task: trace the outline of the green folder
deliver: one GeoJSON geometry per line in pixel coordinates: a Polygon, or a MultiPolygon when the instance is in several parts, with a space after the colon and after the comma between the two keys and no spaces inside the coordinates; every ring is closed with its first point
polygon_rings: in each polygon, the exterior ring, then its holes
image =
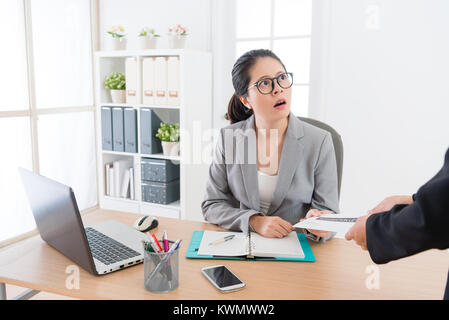
{"type": "Polygon", "coordinates": [[[301,246],[306,257],[302,258],[268,257],[256,257],[253,259],[241,256],[234,257],[224,256],[202,255],[198,255],[198,250],[200,246],[204,231],[194,231],[186,254],[186,258],[197,259],[208,259],[231,260],[246,260],[269,261],[293,261],[314,262],[316,261],[315,257],[307,240],[303,233],[297,233],[298,238],[301,246]]]}

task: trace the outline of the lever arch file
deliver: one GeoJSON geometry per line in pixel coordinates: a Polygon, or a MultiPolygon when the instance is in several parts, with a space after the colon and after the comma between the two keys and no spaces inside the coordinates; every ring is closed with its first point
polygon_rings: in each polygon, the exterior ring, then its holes
{"type": "Polygon", "coordinates": [[[141,154],[149,154],[160,153],[162,152],[162,148],[160,140],[156,136],[157,132],[160,126],[161,121],[154,111],[148,108],[141,108],[140,115],[141,139],[141,154]]]}
{"type": "Polygon", "coordinates": [[[138,103],[137,98],[137,58],[133,57],[131,58],[127,58],[125,61],[125,68],[126,90],[126,103],[130,104],[131,103],[138,103]]]}
{"type": "Polygon", "coordinates": [[[125,148],[125,152],[137,153],[137,114],[135,109],[131,108],[124,108],[124,136],[125,148]]]}
{"type": "Polygon", "coordinates": [[[167,104],[169,105],[176,106],[180,104],[179,87],[180,74],[179,61],[179,56],[175,57],[169,57],[167,63],[167,93],[168,91],[167,104]]]}
{"type": "Polygon", "coordinates": [[[155,98],[154,105],[167,105],[167,63],[168,57],[157,57],[155,61],[155,72],[154,76],[155,86],[155,98]]]}
{"type": "Polygon", "coordinates": [[[111,151],[113,150],[112,139],[112,120],[111,109],[108,107],[101,107],[101,114],[102,136],[102,149],[111,151]]]}
{"type": "Polygon", "coordinates": [[[113,138],[113,150],[115,151],[124,152],[124,130],[123,113],[123,109],[119,107],[114,107],[112,108],[113,138]]]}
{"type": "Polygon", "coordinates": [[[151,57],[149,58],[143,58],[142,63],[142,103],[145,105],[154,105],[155,88],[154,87],[154,75],[155,71],[154,68],[156,57],[151,57]]]}

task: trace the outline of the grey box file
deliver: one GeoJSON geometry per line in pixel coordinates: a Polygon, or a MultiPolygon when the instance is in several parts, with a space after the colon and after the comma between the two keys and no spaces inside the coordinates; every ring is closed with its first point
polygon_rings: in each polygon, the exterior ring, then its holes
{"type": "Polygon", "coordinates": [[[179,179],[166,183],[162,182],[148,181],[142,181],[142,201],[155,203],[162,204],[168,204],[175,201],[179,200],[180,196],[180,183],[179,179]]]}
{"type": "Polygon", "coordinates": [[[124,144],[125,142],[124,152],[137,153],[137,114],[135,109],[131,108],[124,108],[124,144]]]}
{"type": "Polygon", "coordinates": [[[155,136],[156,135],[162,121],[160,119],[153,110],[146,108],[142,108],[140,112],[141,150],[141,154],[153,154],[162,152],[162,147],[160,139],[155,136]]]}
{"type": "Polygon", "coordinates": [[[111,108],[107,107],[101,107],[101,115],[102,137],[102,149],[111,151],[113,150],[112,129],[112,113],[111,108]]]}
{"type": "Polygon", "coordinates": [[[180,178],[180,164],[175,164],[170,160],[163,159],[145,158],[141,158],[141,179],[145,181],[169,182],[180,178]]]}
{"type": "Polygon", "coordinates": [[[113,151],[125,152],[124,151],[124,130],[123,113],[123,109],[119,107],[114,107],[112,108],[113,140],[113,151]]]}

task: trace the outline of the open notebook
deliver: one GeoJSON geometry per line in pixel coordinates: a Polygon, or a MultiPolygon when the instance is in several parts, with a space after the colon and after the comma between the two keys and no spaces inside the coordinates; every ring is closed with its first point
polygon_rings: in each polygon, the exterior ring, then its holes
{"type": "Polygon", "coordinates": [[[239,232],[203,231],[204,233],[198,251],[198,255],[227,256],[229,257],[244,256],[248,258],[259,257],[271,257],[294,258],[304,258],[305,256],[296,233],[292,232],[287,236],[283,238],[267,238],[253,232],[246,234],[239,232]],[[210,243],[229,235],[235,235],[234,239],[211,246],[210,243]]]}

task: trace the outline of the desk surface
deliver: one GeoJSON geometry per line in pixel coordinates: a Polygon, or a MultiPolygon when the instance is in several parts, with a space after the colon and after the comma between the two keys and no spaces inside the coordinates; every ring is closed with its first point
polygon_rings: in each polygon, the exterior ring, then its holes
{"type": "MultiPolygon", "coordinates": [[[[160,226],[153,232],[160,236],[165,228],[171,238],[182,238],[183,242],[180,248],[179,265],[179,287],[170,293],[154,294],[145,290],[143,284],[143,264],[102,276],[95,276],[80,268],[80,289],[66,289],[66,281],[70,274],[66,273],[66,268],[74,263],[41,240],[40,235],[30,238],[0,250],[0,282],[82,299],[198,299],[202,300],[213,299],[221,300],[226,299],[371,299],[442,299],[446,278],[449,259],[448,251],[432,250],[404,259],[379,266],[379,289],[367,289],[367,283],[372,285],[373,273],[369,266],[375,266],[368,254],[353,243],[340,239],[333,239],[325,243],[310,243],[317,261],[313,263],[300,262],[245,261],[186,259],[185,255],[193,230],[220,230],[216,226],[205,223],[164,218],[159,218],[160,226]],[[236,292],[222,294],[212,286],[200,272],[201,267],[223,263],[236,273],[246,284],[246,288],[236,292]]],[[[131,226],[138,216],[134,214],[102,210],[98,210],[83,217],[84,224],[88,225],[103,220],[114,219],[131,226]]]]}

